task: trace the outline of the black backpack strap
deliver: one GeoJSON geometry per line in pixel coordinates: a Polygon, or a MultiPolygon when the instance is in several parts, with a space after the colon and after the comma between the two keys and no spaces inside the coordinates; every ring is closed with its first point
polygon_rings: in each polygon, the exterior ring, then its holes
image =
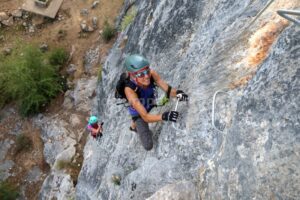
{"type": "Polygon", "coordinates": [[[135,92],[137,93],[138,89],[138,85],[137,87],[132,81],[128,80],[125,85],[125,87],[129,87],[130,88],[135,92]]]}
{"type": "Polygon", "coordinates": [[[166,92],[166,96],[169,100],[170,96],[170,95],[172,88],[169,84],[168,86],[167,93],[166,92]]]}

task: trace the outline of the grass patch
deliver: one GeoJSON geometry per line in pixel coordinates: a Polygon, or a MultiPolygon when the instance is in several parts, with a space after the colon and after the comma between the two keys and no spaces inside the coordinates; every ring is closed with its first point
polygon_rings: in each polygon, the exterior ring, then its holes
{"type": "Polygon", "coordinates": [[[104,25],[102,36],[102,38],[103,38],[105,42],[109,42],[115,35],[116,31],[114,27],[109,24],[107,20],[105,20],[104,25]]]}
{"type": "Polygon", "coordinates": [[[22,24],[18,24],[15,26],[15,30],[18,31],[25,32],[26,30],[25,26],[22,24]]]}
{"type": "Polygon", "coordinates": [[[58,48],[54,49],[50,54],[49,59],[50,64],[56,66],[61,66],[67,61],[68,57],[68,55],[66,51],[62,48],[58,48]]]}
{"type": "Polygon", "coordinates": [[[16,141],[16,154],[20,153],[22,151],[27,151],[32,147],[32,143],[31,139],[27,136],[23,134],[21,134],[17,136],[16,141]]]}
{"type": "Polygon", "coordinates": [[[123,17],[120,28],[121,28],[121,31],[124,31],[133,21],[137,13],[136,7],[134,6],[132,6],[127,12],[125,16],[123,17]]]}
{"type": "Polygon", "coordinates": [[[1,182],[0,183],[0,199],[3,200],[13,200],[17,199],[18,196],[19,198],[19,191],[17,187],[5,181],[1,182]]]}
{"type": "Polygon", "coordinates": [[[70,166],[70,162],[68,161],[62,160],[58,160],[56,164],[56,168],[59,170],[65,169],[69,167],[70,166]]]}
{"type": "Polygon", "coordinates": [[[60,92],[62,91],[62,87],[58,70],[58,68],[50,64],[50,58],[52,59],[51,63],[60,65],[65,59],[65,53],[61,50],[55,50],[48,55],[41,52],[39,48],[35,45],[23,44],[15,48],[14,48],[11,55],[4,57],[0,57],[0,92],[1,96],[0,103],[0,107],[5,105],[8,101],[13,101],[17,103],[21,115],[26,116],[40,112],[49,102],[53,98],[60,92]]]}
{"type": "Polygon", "coordinates": [[[58,160],[55,167],[58,170],[66,170],[66,173],[70,174],[71,177],[73,181],[73,184],[76,185],[77,183],[78,176],[80,172],[81,168],[81,164],[63,160],[58,160]]]}
{"type": "Polygon", "coordinates": [[[56,167],[58,170],[67,169],[73,170],[78,168],[78,164],[77,166],[76,163],[73,163],[69,161],[63,160],[58,160],[56,164],[56,167]]]}
{"type": "Polygon", "coordinates": [[[121,183],[121,177],[117,175],[112,175],[111,179],[114,184],[119,186],[121,183]]]}

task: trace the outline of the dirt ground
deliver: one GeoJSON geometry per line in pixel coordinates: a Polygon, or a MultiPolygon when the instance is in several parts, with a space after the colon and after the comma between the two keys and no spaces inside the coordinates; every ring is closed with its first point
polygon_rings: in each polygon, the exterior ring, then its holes
{"type": "MultiPolygon", "coordinates": [[[[102,30],[103,25],[106,20],[113,25],[123,4],[123,0],[107,0],[101,1],[96,8],[92,9],[90,8],[95,0],[64,0],[55,20],[47,19],[46,20],[42,17],[36,15],[32,16],[32,21],[36,24],[37,30],[33,33],[27,33],[22,30],[21,22],[16,22],[14,27],[5,28],[0,33],[5,36],[5,41],[1,43],[2,49],[8,47],[13,48],[19,41],[32,42],[39,44],[46,43],[51,47],[63,47],[69,51],[75,50],[70,63],[74,64],[79,67],[75,74],[75,78],[79,78],[83,71],[83,55],[86,50],[101,43],[100,58],[104,58],[114,42],[105,43],[100,36],[99,32],[102,30]],[[81,33],[80,28],[80,23],[84,20],[90,25],[92,25],[92,17],[98,17],[98,29],[91,33],[81,33]],[[81,9],[88,9],[88,15],[81,15],[81,9]],[[60,21],[56,18],[63,18],[60,21]]],[[[24,0],[0,0],[0,12],[3,11],[9,13],[21,7],[24,0]]]]}
{"type": "MultiPolygon", "coordinates": [[[[87,76],[84,73],[83,58],[86,51],[96,46],[100,46],[100,58],[103,62],[114,42],[114,40],[107,43],[102,39],[99,33],[102,29],[103,25],[106,20],[111,24],[114,25],[115,20],[118,15],[123,4],[123,0],[101,0],[96,8],[90,9],[95,0],[64,0],[55,20],[47,19],[33,14],[31,20],[36,24],[36,29],[34,33],[30,33],[24,29],[22,20],[15,21],[12,27],[0,27],[0,35],[4,36],[4,40],[0,42],[0,54],[7,47],[12,48],[20,42],[26,42],[38,44],[47,43],[50,49],[56,47],[63,47],[69,52],[74,51],[71,60],[66,64],[65,68],[71,63],[77,65],[77,70],[72,78],[73,81],[83,76],[87,76]],[[82,33],[80,30],[80,22],[85,19],[88,25],[92,25],[92,17],[98,17],[98,29],[90,33],[82,33]],[[81,9],[88,9],[88,15],[84,17],[81,13],[81,9]]],[[[38,193],[45,178],[50,169],[43,157],[43,143],[40,137],[40,130],[32,126],[31,119],[23,119],[16,115],[0,120],[0,141],[8,138],[12,140],[16,140],[16,136],[6,133],[13,130],[17,123],[22,123],[22,132],[31,139],[33,145],[31,149],[27,151],[18,154],[14,154],[15,150],[15,145],[10,149],[5,159],[13,160],[16,164],[11,170],[15,175],[7,180],[17,186],[22,186],[26,185],[26,190],[25,192],[26,198],[32,200],[37,199],[38,193]],[[38,166],[41,170],[43,175],[39,181],[35,183],[27,183],[25,177],[31,168],[38,166]]],[[[47,113],[42,113],[45,115],[52,115],[60,112],[68,119],[71,113],[75,113],[81,115],[85,120],[87,113],[77,113],[73,110],[66,111],[62,109],[63,97],[63,93],[53,100],[47,109],[47,113]]],[[[0,12],[12,13],[12,11],[22,7],[24,0],[0,0],[0,12]]],[[[76,159],[78,163],[82,163],[83,158],[82,153],[86,139],[84,136],[76,146],[77,151],[80,155],[76,159]]],[[[75,180],[81,168],[73,168],[68,171],[75,180]]],[[[99,66],[94,66],[96,74],[99,66]]],[[[83,121],[82,126],[85,126],[85,121],[83,121]]]]}
{"type": "Polygon", "coordinates": [[[18,153],[16,151],[16,145],[12,146],[8,152],[5,158],[7,160],[11,160],[15,163],[14,167],[10,171],[10,173],[15,175],[8,178],[8,180],[12,185],[20,188],[23,187],[25,188],[25,194],[28,199],[37,199],[39,190],[41,186],[49,171],[49,165],[45,162],[43,154],[43,143],[40,137],[40,130],[32,127],[32,123],[28,120],[21,119],[16,115],[11,115],[11,116],[1,121],[0,126],[0,134],[1,132],[0,140],[8,139],[14,140],[16,144],[16,136],[12,135],[8,135],[8,131],[12,131],[17,123],[21,123],[22,129],[22,134],[28,137],[32,143],[31,147],[29,149],[25,149],[18,153]],[[27,180],[27,176],[28,172],[36,166],[40,169],[41,173],[40,179],[35,182],[27,180]]]}

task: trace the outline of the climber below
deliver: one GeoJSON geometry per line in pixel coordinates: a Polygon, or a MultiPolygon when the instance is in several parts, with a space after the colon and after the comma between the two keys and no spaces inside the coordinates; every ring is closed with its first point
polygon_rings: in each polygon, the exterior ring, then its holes
{"type": "Polygon", "coordinates": [[[94,139],[97,139],[102,137],[103,127],[102,129],[103,122],[99,124],[98,122],[98,118],[95,116],[91,116],[88,121],[87,129],[90,131],[91,135],[94,139]]]}
{"type": "Polygon", "coordinates": [[[177,97],[181,101],[187,101],[189,96],[180,90],[177,90],[169,85],[162,79],[160,77],[158,73],[149,67],[150,64],[148,60],[143,57],[143,56],[135,54],[136,55],[131,55],[126,58],[124,65],[128,73],[130,79],[125,86],[125,94],[128,101],[130,105],[128,109],[132,119],[130,130],[137,132],[144,148],[147,150],[151,150],[153,146],[152,132],[150,131],[148,123],[163,121],[169,121],[176,122],[178,118],[179,113],[176,111],[165,112],[161,114],[148,114],[155,105],[155,85],[159,86],[162,90],[166,92],[167,98],[172,97],[177,97]]]}

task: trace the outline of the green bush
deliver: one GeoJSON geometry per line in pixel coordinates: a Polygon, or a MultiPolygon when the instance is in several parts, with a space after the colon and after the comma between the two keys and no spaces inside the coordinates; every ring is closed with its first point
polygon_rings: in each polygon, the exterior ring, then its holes
{"type": "Polygon", "coordinates": [[[62,65],[67,61],[68,57],[67,52],[62,48],[58,48],[54,49],[50,54],[49,59],[50,64],[56,66],[60,66],[62,65]]]}
{"type": "Polygon", "coordinates": [[[133,21],[137,13],[136,9],[134,6],[132,7],[128,10],[126,14],[122,20],[121,25],[121,31],[124,31],[133,21]]]}
{"type": "Polygon", "coordinates": [[[12,100],[17,102],[20,112],[23,116],[27,116],[31,114],[37,113],[54,97],[63,89],[59,81],[60,80],[57,69],[56,69],[48,63],[48,58],[36,46],[26,45],[15,51],[11,56],[8,56],[0,62],[0,94],[1,92],[0,106],[3,106],[7,102],[12,100]]]}
{"type": "Polygon", "coordinates": [[[16,187],[11,184],[7,182],[0,182],[0,199],[3,200],[15,200],[19,195],[19,193],[17,187],[16,187]]]}
{"type": "Polygon", "coordinates": [[[107,20],[104,23],[104,27],[102,35],[102,38],[107,42],[111,40],[114,36],[116,32],[115,28],[110,25],[107,20]]]}
{"type": "Polygon", "coordinates": [[[118,175],[112,175],[111,179],[114,184],[117,185],[121,185],[121,177],[118,175]]]}
{"type": "Polygon", "coordinates": [[[17,136],[16,141],[16,153],[18,153],[22,151],[26,151],[30,149],[32,147],[32,143],[31,139],[27,136],[23,134],[21,134],[17,136]]]}

